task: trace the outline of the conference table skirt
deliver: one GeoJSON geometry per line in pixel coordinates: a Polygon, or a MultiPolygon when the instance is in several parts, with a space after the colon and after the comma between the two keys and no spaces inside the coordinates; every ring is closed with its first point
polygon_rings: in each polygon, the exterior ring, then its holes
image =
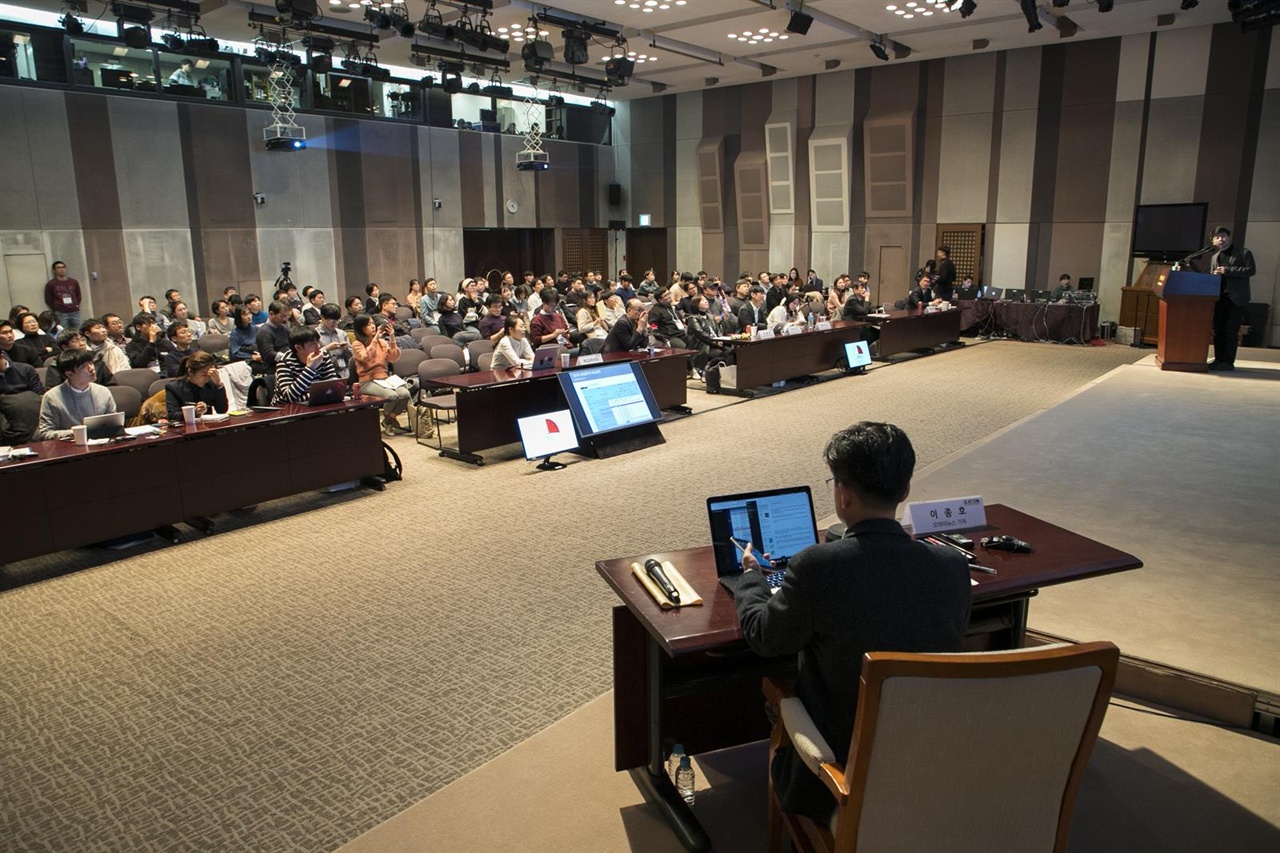
{"type": "Polygon", "coordinates": [[[961,327],[966,334],[1010,334],[1022,341],[1042,341],[1086,343],[1097,337],[1099,311],[1096,303],[1091,305],[1071,304],[1046,304],[980,300],[960,301],[961,327]]]}

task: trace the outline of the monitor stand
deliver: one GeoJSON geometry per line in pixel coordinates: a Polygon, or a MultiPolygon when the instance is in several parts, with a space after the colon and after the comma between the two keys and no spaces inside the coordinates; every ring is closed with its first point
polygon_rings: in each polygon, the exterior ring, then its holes
{"type": "Polygon", "coordinates": [[[666,443],[656,423],[649,423],[626,428],[596,436],[582,438],[578,453],[588,457],[600,459],[607,458],[666,443]]]}
{"type": "Polygon", "coordinates": [[[551,471],[552,470],[560,470],[565,468],[567,464],[558,462],[552,460],[551,455],[546,455],[536,467],[537,470],[551,471]]]}

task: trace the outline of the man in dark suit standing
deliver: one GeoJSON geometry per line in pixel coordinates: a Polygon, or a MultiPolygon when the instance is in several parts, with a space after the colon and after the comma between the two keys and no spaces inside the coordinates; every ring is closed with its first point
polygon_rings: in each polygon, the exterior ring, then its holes
{"type": "MultiPolygon", "coordinates": [[[[844,539],[807,548],[791,558],[781,588],[773,595],[749,546],[742,558],[743,574],[721,579],[734,596],[742,631],[752,650],[764,656],[800,654],[796,692],[818,729],[840,760],[848,756],[857,706],[862,655],[867,651],[960,652],[969,616],[971,587],[967,562],[960,553],[912,540],[896,520],[897,508],[908,496],[916,457],[908,437],[896,425],[863,421],[833,435],[824,453],[832,475],[836,513],[848,528],[844,539]]],[[[784,811],[806,815],[826,825],[836,801],[792,748],[779,749],[770,771],[784,811]]]]}
{"type": "Polygon", "coordinates": [[[950,259],[950,249],[946,245],[937,249],[935,255],[937,262],[937,273],[932,285],[932,289],[936,297],[944,301],[950,302],[953,296],[956,274],[956,267],[950,259]]]}
{"type": "Polygon", "coordinates": [[[1222,225],[1213,232],[1212,241],[1215,251],[1209,262],[1210,273],[1221,276],[1221,292],[1214,311],[1214,359],[1209,365],[1210,371],[1233,371],[1238,348],[1239,333],[1250,298],[1250,279],[1256,272],[1256,265],[1250,250],[1233,246],[1231,231],[1222,225]]]}
{"type": "Polygon", "coordinates": [[[746,331],[752,328],[765,328],[768,311],[765,304],[766,290],[763,286],[757,284],[750,287],[749,292],[749,300],[740,310],[738,314],[739,328],[746,331]]]}

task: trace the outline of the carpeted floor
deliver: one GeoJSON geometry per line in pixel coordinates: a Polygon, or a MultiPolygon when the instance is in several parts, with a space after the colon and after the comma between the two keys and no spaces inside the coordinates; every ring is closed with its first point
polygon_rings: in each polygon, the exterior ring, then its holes
{"type": "Polygon", "coordinates": [[[703,498],[712,493],[800,482],[813,483],[819,516],[831,512],[820,454],[829,433],[858,419],[892,420],[909,431],[922,467],[1062,399],[1088,381],[1147,354],[1127,347],[1084,348],[998,342],[721,408],[664,425],[665,445],[603,462],[576,460],[564,471],[544,474],[521,460],[475,468],[444,460],[406,438],[393,440],[405,461],[405,480],[384,492],[305,496],[221,520],[223,532],[172,546],[111,553],[80,551],[6,568],[11,580],[77,570],[0,594],[0,781],[7,798],[0,848],[23,850],[331,850],[599,696],[610,687],[608,618],[613,596],[593,571],[598,558],[702,544],[706,537],[703,498]]]}

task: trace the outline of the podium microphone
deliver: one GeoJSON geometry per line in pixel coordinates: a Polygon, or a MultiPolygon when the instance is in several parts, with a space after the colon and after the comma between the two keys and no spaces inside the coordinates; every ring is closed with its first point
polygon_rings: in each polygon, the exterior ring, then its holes
{"type": "Polygon", "coordinates": [[[660,587],[671,602],[676,605],[680,605],[680,595],[666,575],[661,563],[655,559],[647,559],[644,565],[647,575],[660,587]]]}
{"type": "Polygon", "coordinates": [[[1187,262],[1211,251],[1215,248],[1212,243],[1211,244],[1187,256],[1176,262],[1173,266],[1172,270],[1179,270],[1183,264],[1187,262]]]}

